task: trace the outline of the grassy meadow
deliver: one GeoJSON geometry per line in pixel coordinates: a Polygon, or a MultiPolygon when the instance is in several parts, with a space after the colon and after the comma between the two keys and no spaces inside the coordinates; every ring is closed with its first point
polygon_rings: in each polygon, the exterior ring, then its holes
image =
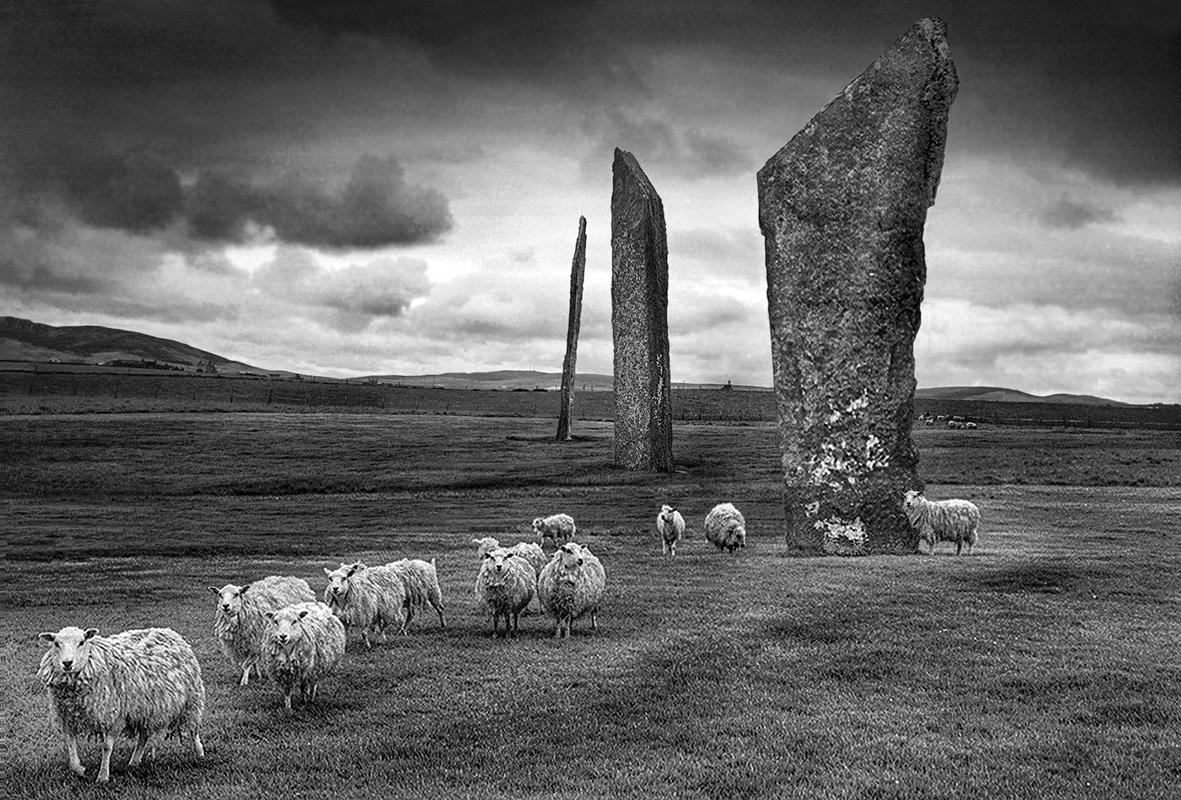
{"type": "MultiPolygon", "coordinates": [[[[915,429],[928,496],[970,498],[983,510],[982,539],[974,555],[794,559],[783,546],[776,431],[769,423],[682,422],[676,426],[677,473],[642,476],[613,467],[610,422],[578,422],[573,443],[553,443],[553,419],[413,413],[143,413],[10,415],[0,418],[0,513],[6,578],[0,587],[1,794],[33,798],[477,797],[1160,798],[1176,796],[1181,780],[1181,554],[1174,530],[1181,511],[1181,432],[985,429],[973,432],[915,429]],[[422,614],[411,633],[368,650],[353,640],[340,673],[322,683],[318,702],[285,715],[278,693],[264,682],[244,688],[211,637],[213,599],[204,587],[276,574],[300,575],[321,591],[324,567],[357,558],[376,563],[407,556],[437,559],[449,625],[422,614]],[[154,625],[172,626],[192,643],[205,672],[205,760],[170,739],[150,762],[128,771],[129,740],[117,745],[108,788],[72,776],[35,672],[43,648],[35,634],[72,624],[109,631],[154,625]],[[596,633],[580,620],[571,639],[558,642],[534,605],[515,640],[492,639],[471,593],[477,565],[471,538],[493,534],[507,543],[526,537],[533,516],[567,510],[608,570],[608,593],[596,633]],[[707,510],[722,500],[733,501],[748,517],[748,548],[732,557],[708,550],[699,528],[707,510]],[[662,558],[653,525],[660,502],[676,502],[691,527],[677,559],[662,558]]],[[[88,743],[81,755],[93,779],[100,749],[88,743]]]]}

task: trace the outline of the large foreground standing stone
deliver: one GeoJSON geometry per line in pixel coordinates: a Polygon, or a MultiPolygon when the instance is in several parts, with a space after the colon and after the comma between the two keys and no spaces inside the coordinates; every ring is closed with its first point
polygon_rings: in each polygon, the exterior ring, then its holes
{"type": "Polygon", "coordinates": [[[585,270],[586,232],[586,217],[580,217],[579,228],[571,272],[571,282],[566,353],[564,357],[560,402],[559,420],[556,436],[556,441],[568,441],[571,437],[571,409],[573,397],[577,347],[579,334],[585,270]]]}
{"type": "Polygon", "coordinates": [[[669,349],[667,319],[668,273],[666,231],[662,201],[632,154],[616,149],[613,166],[612,221],[612,317],[614,348],[615,432],[615,462],[631,470],[673,471],[669,349]]]}
{"type": "Polygon", "coordinates": [[[900,506],[905,490],[923,486],[917,472],[918,454],[911,437],[915,382],[913,343],[919,324],[926,272],[922,234],[928,207],[933,204],[941,173],[949,109],[959,85],[941,19],[920,20],[787,143],[758,173],[760,225],[765,241],[773,363],[784,473],[788,544],[803,552],[852,554],[915,551],[917,541],[900,506]]]}

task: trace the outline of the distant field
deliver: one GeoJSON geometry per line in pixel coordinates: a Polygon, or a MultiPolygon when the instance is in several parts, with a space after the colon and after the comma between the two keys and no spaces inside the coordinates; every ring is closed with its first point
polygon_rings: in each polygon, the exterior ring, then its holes
{"type": "MultiPolygon", "coordinates": [[[[611,424],[586,421],[572,444],[553,443],[551,419],[462,415],[424,407],[417,413],[139,413],[9,416],[0,421],[0,527],[4,532],[5,581],[0,586],[0,748],[6,755],[2,786],[15,797],[252,798],[270,794],[323,798],[705,797],[926,798],[1167,798],[1181,781],[1181,553],[1174,530],[1181,511],[1181,434],[1137,431],[916,430],[929,496],[972,498],[984,512],[983,540],[974,556],[789,559],[783,541],[776,431],[771,423],[682,422],[676,426],[677,474],[639,476],[611,465],[611,424]],[[376,562],[404,556],[437,558],[450,622],[446,631],[424,615],[412,635],[367,650],[355,642],[340,673],[324,683],[318,704],[285,715],[275,691],[265,684],[243,688],[210,637],[212,601],[204,587],[276,573],[301,575],[320,591],[324,568],[354,557],[376,562]],[[127,771],[128,743],[117,746],[111,787],[100,791],[70,775],[34,674],[42,649],[34,635],[69,623],[111,631],[154,624],[173,626],[194,644],[208,689],[204,762],[170,741],[154,762],[127,771]],[[526,538],[534,515],[568,510],[609,571],[609,591],[597,634],[579,622],[573,639],[558,643],[536,612],[522,619],[520,639],[494,642],[470,592],[475,571],[472,537],[526,538]],[[701,518],[719,500],[733,500],[749,519],[750,545],[734,557],[711,553],[700,535],[701,518]],[[675,561],[660,556],[652,518],[667,499],[684,510],[691,530],[675,561]]],[[[98,748],[89,744],[82,757],[94,777],[98,748]]]]}
{"type": "MultiPolygon", "coordinates": [[[[355,382],[272,379],[142,370],[133,373],[108,372],[0,372],[0,414],[25,414],[143,412],[189,413],[196,412],[284,411],[405,413],[557,418],[560,394],[555,391],[515,390],[471,390],[364,384],[355,382]]],[[[922,399],[915,400],[915,414],[960,415],[983,426],[1052,428],[1057,427],[1181,430],[1181,406],[1110,406],[922,399]]],[[[774,392],[674,387],[672,394],[673,415],[679,421],[773,422],[776,418],[774,392]]],[[[615,416],[613,391],[584,390],[577,383],[573,411],[576,420],[611,420],[615,416]]]]}

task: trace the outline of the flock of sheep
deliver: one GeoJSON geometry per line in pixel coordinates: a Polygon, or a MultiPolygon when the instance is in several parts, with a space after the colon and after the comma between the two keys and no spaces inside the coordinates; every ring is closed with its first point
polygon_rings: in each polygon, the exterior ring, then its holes
{"type": "MultiPolygon", "coordinates": [[[[212,632],[225,654],[241,672],[240,685],[248,685],[251,674],[268,677],[281,693],[287,710],[297,687],[304,702],[315,701],[318,682],[335,671],[344,658],[348,628],[358,628],[367,647],[391,626],[404,635],[415,611],[433,607],[443,628],[447,622],[435,561],[404,559],[373,568],[359,562],[341,564],[336,570],[325,569],[328,581],[320,602],[303,578],[270,576],[245,586],[208,587],[218,597],[212,632]]],[[[46,687],[53,713],[64,735],[69,768],[79,776],[86,774],[78,755],[78,737],[91,735],[103,741],[98,783],[109,781],[110,759],[117,736],[136,739],[129,765],[138,765],[149,747],[170,734],[189,739],[198,758],[204,756],[199,731],[206,698],[200,666],[190,645],[171,628],[132,630],[104,637],[97,630],[66,627],[55,633],[41,633],[40,638],[51,645],[41,660],[38,676],[46,687]]],[[[568,514],[534,519],[533,528],[543,543],[522,542],[507,548],[491,537],[474,540],[480,559],[474,592],[483,611],[491,615],[493,638],[503,618],[506,636],[516,634],[519,616],[536,595],[542,611],[555,620],[555,637],[569,637],[574,621],[588,615],[594,630],[606,585],[606,570],[589,548],[574,541],[576,526],[568,514]],[[542,546],[552,542],[557,549],[547,558],[542,546]]],[[[979,510],[966,500],[930,501],[911,490],[902,503],[910,523],[932,552],[938,541],[954,541],[958,554],[966,543],[969,553],[978,540],[979,510]]],[[[716,505],[704,519],[705,540],[728,553],[745,547],[745,518],[730,502],[716,505]]],[[[664,504],[655,521],[665,555],[674,556],[687,527],[678,509],[664,504]]]]}

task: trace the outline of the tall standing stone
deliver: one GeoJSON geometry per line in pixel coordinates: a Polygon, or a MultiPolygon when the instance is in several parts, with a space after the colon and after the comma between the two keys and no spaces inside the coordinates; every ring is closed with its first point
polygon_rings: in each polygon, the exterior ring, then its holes
{"type": "Polygon", "coordinates": [[[673,471],[669,346],[667,320],[668,274],[666,229],[662,201],[632,154],[616,149],[613,163],[612,224],[612,318],[614,350],[615,424],[615,463],[632,470],[673,471]]]}
{"type": "Polygon", "coordinates": [[[566,352],[563,364],[559,419],[556,437],[556,441],[568,441],[571,437],[570,431],[571,423],[570,415],[573,397],[577,347],[579,334],[585,270],[586,232],[586,217],[580,217],[579,228],[571,272],[570,300],[566,352]]]}
{"type": "Polygon", "coordinates": [[[788,142],[758,173],[759,215],[765,246],[773,362],[784,474],[788,544],[803,552],[855,554],[914,551],[917,542],[899,505],[906,490],[923,486],[917,471],[918,453],[911,436],[915,382],[913,350],[926,274],[923,233],[927,209],[933,204],[942,169],[949,108],[959,86],[941,19],[921,19],[788,142]]]}

